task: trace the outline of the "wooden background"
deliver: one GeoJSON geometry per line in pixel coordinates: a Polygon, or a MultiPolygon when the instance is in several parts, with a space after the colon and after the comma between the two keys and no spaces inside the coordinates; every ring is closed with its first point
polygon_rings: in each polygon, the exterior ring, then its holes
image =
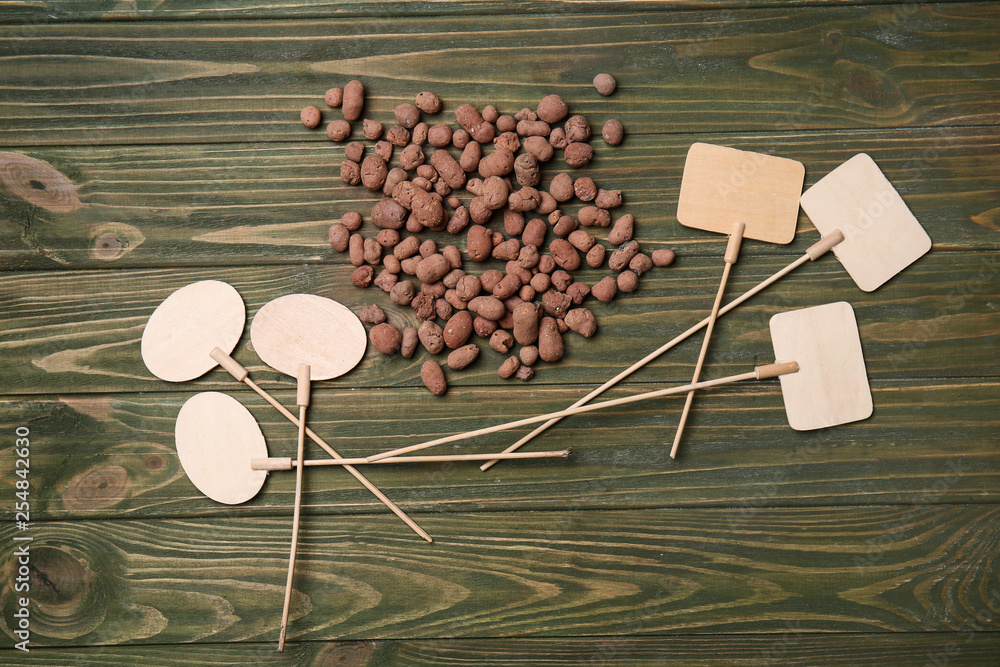
{"type": "MultiPolygon", "coordinates": [[[[1000,653],[1000,149],[1000,3],[711,2],[452,2],[0,0],[0,171],[23,156],[46,162],[76,185],[80,206],[44,208],[52,192],[0,192],[0,410],[2,621],[0,664],[351,665],[518,664],[532,665],[995,664],[1000,653]],[[723,388],[697,398],[679,460],[667,457],[681,402],[671,398],[569,419],[533,443],[537,449],[575,448],[571,460],[503,463],[483,474],[474,465],[374,466],[365,473],[437,539],[426,545],[344,472],[316,469],[308,477],[288,651],[275,653],[288,550],[294,475],[274,474],[253,502],[229,508],[202,497],[182,473],[172,444],[179,406],[196,391],[228,391],[259,419],[273,455],[292,452],[295,431],[218,369],[198,381],[174,386],[151,377],[139,357],[140,332],[155,306],[176,288],[199,279],[227,280],[242,293],[250,316],[271,299],[292,292],[316,292],[358,309],[386,295],[350,287],[347,259],[329,250],[325,230],[348,209],[367,211],[374,199],[337,179],[343,148],[300,126],[298,110],[352,77],[370,89],[366,116],[388,122],[395,105],[429,88],[452,108],[465,101],[513,112],[554,91],[595,125],[617,116],[629,135],[614,151],[596,140],[597,157],[587,171],[598,184],[623,190],[645,249],[674,248],[678,262],[644,276],[639,291],[593,307],[601,327],[595,339],[568,337],[568,358],[521,385],[495,377],[501,357],[489,349],[439,400],[419,385],[420,353],[410,361],[369,351],[355,372],[316,387],[310,423],[347,457],[565,406],[706,314],[717,285],[725,239],[679,226],[674,216],[684,155],[691,142],[707,141],[794,158],[807,165],[806,187],[859,151],[874,157],[935,242],[931,253],[874,294],[860,292],[832,256],[810,264],[718,322],[704,377],[721,377],[772,359],[766,321],[776,312],[845,299],[856,308],[876,412],[864,422],[807,434],[788,429],[776,381],[723,388]],[[13,651],[14,431],[31,430],[31,653],[13,651]],[[599,70],[616,75],[620,91],[605,100],[589,84],[599,70]]],[[[728,289],[731,298],[799,256],[819,236],[803,214],[792,245],[747,242],[728,289]]],[[[696,337],[608,395],[623,395],[688,381],[697,353],[696,337]]],[[[245,337],[233,355],[286,404],[294,402],[294,384],[258,361],[245,337]]],[[[517,434],[499,434],[444,451],[489,451],[509,444],[517,434]]],[[[409,323],[412,315],[392,309],[391,321],[409,323]]]]}

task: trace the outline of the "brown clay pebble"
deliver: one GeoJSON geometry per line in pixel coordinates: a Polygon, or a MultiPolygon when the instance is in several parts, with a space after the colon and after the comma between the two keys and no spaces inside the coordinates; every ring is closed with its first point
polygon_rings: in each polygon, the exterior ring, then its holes
{"type": "Polygon", "coordinates": [[[593,247],[597,240],[590,234],[584,230],[578,230],[573,231],[568,235],[567,239],[578,251],[586,253],[593,247]]]}
{"type": "Polygon", "coordinates": [[[593,84],[598,93],[603,96],[609,96],[615,92],[617,84],[616,80],[612,75],[605,73],[598,73],[593,80],[593,84]]]}
{"type": "Polygon", "coordinates": [[[550,145],[557,149],[564,149],[569,143],[564,129],[560,127],[557,127],[552,129],[548,137],[550,145]]]}
{"type": "Polygon", "coordinates": [[[375,238],[365,238],[364,243],[364,261],[369,264],[374,266],[379,264],[381,260],[381,255],[382,247],[375,238]]]}
{"type": "Polygon", "coordinates": [[[346,121],[355,121],[359,119],[364,105],[365,93],[363,84],[357,80],[351,80],[345,85],[343,94],[342,111],[343,116],[346,121]]]}
{"type": "Polygon", "coordinates": [[[442,254],[436,253],[423,258],[417,266],[417,278],[424,283],[432,283],[441,279],[451,270],[451,266],[447,259],[442,254]]]}
{"type": "Polygon", "coordinates": [[[525,302],[519,305],[513,310],[513,334],[516,341],[522,345],[528,345],[533,344],[537,341],[539,330],[540,308],[537,304],[525,302]]]}
{"type": "Polygon", "coordinates": [[[384,268],[375,279],[373,283],[388,294],[398,281],[398,276],[388,268],[384,268]]]}
{"type": "Polygon", "coordinates": [[[473,330],[473,319],[471,314],[467,311],[459,311],[448,320],[443,330],[443,336],[445,344],[449,349],[455,349],[465,344],[471,335],[473,330]]]}
{"type": "Polygon", "coordinates": [[[558,238],[552,241],[549,247],[550,253],[559,267],[569,271],[573,271],[579,268],[581,261],[578,251],[565,239],[558,238]]]}
{"type": "Polygon", "coordinates": [[[406,146],[400,154],[400,167],[406,170],[413,170],[425,163],[425,156],[423,151],[419,145],[413,143],[406,146]]]}
{"type": "Polygon", "coordinates": [[[596,318],[591,311],[585,308],[576,308],[569,311],[564,319],[569,329],[585,337],[591,337],[596,332],[597,326],[596,318]]]}
{"type": "Polygon", "coordinates": [[[349,239],[349,245],[348,245],[350,260],[351,264],[357,267],[364,264],[364,237],[360,234],[352,234],[349,239]]]}
{"type": "Polygon", "coordinates": [[[602,302],[609,302],[617,295],[617,283],[615,278],[611,276],[606,276],[593,286],[591,293],[595,298],[602,302]]]}
{"type": "Polygon", "coordinates": [[[550,182],[549,189],[550,194],[559,202],[566,202],[573,198],[575,193],[574,188],[574,182],[571,176],[565,172],[561,172],[552,178],[550,182]]]}
{"type": "Polygon", "coordinates": [[[564,154],[565,160],[568,165],[574,168],[579,168],[588,164],[593,157],[593,149],[590,144],[578,142],[569,143],[565,149],[564,154]]]}
{"type": "Polygon", "coordinates": [[[376,192],[381,190],[387,178],[388,170],[386,163],[377,155],[373,154],[364,158],[361,167],[361,182],[369,191],[376,192]]]}
{"type": "Polygon", "coordinates": [[[352,211],[344,214],[341,218],[341,222],[349,231],[357,231],[361,227],[363,222],[360,214],[356,212],[352,211]]]}
{"type": "Polygon", "coordinates": [[[461,370],[467,367],[477,359],[480,350],[476,344],[467,344],[452,351],[447,358],[448,367],[454,370],[461,370]]]}
{"type": "Polygon", "coordinates": [[[663,267],[671,265],[675,258],[675,252],[669,249],[660,249],[655,251],[651,254],[651,258],[655,266],[663,267]]]}
{"type": "Polygon", "coordinates": [[[380,324],[387,321],[387,317],[382,309],[377,305],[373,304],[362,309],[358,314],[358,318],[363,322],[369,324],[380,324]]]}
{"type": "MultiPolygon", "coordinates": [[[[350,124],[343,120],[334,120],[327,125],[326,134],[329,139],[336,142],[340,142],[345,140],[351,135],[351,128],[350,124]]],[[[349,156],[348,155],[348,159],[354,159],[349,156]]]]}
{"type": "Polygon", "coordinates": [[[520,361],[517,356],[511,356],[502,363],[498,370],[498,374],[501,378],[506,379],[513,377],[520,367],[520,361]]]}
{"type": "Polygon", "coordinates": [[[408,129],[399,124],[395,124],[386,132],[386,141],[396,147],[404,147],[410,143],[411,133],[408,129]]]}
{"type": "Polygon", "coordinates": [[[457,122],[468,132],[472,139],[482,144],[492,142],[495,135],[495,127],[490,123],[486,122],[478,110],[470,104],[463,104],[458,106],[455,111],[455,117],[457,122]]]}
{"type": "MultiPolygon", "coordinates": [[[[394,150],[394,145],[385,140],[382,140],[377,142],[373,150],[374,153],[380,157],[387,163],[391,160],[394,150]]],[[[397,168],[395,168],[390,172],[402,172],[402,178],[398,178],[393,182],[393,186],[398,182],[406,179],[406,175],[405,171],[397,168]]],[[[390,194],[392,189],[390,186],[384,194],[390,194]]]]}
{"type": "Polygon", "coordinates": [[[366,119],[363,121],[362,128],[363,134],[365,138],[372,141],[376,141],[380,139],[384,132],[384,127],[382,123],[370,119],[366,119]]]}
{"type": "Polygon", "coordinates": [[[348,160],[344,160],[341,165],[341,179],[346,183],[350,185],[358,185],[361,181],[361,169],[358,163],[348,160]]]}
{"type": "Polygon", "coordinates": [[[418,94],[415,99],[416,107],[422,111],[429,114],[439,114],[442,108],[442,103],[439,97],[432,92],[424,91],[418,94]]]}
{"type": "Polygon", "coordinates": [[[389,229],[383,229],[378,232],[376,239],[377,243],[384,248],[391,250],[394,246],[398,244],[400,240],[400,235],[398,231],[389,229]]]}
{"type": "Polygon", "coordinates": [[[444,347],[443,330],[439,325],[432,321],[423,321],[419,327],[418,332],[418,337],[420,342],[430,354],[435,355],[443,351],[444,347]]]}
{"type": "Polygon", "coordinates": [[[420,121],[420,111],[414,104],[404,103],[396,106],[394,113],[397,123],[408,129],[413,129],[420,121]]]}
{"type": "Polygon", "coordinates": [[[553,94],[545,97],[540,101],[536,110],[537,116],[540,120],[550,124],[556,123],[565,118],[568,113],[568,106],[560,96],[553,94]]]}
{"type": "MultiPolygon", "coordinates": [[[[386,229],[399,230],[403,228],[409,212],[400,204],[396,201],[392,199],[382,199],[374,205],[370,215],[372,223],[377,227],[381,229],[386,229]]],[[[406,257],[396,253],[397,258],[402,259],[406,257]]]]}
{"type": "Polygon", "coordinates": [[[468,302],[468,308],[479,316],[492,321],[496,321],[502,318],[505,313],[505,307],[502,301],[492,296],[477,296],[468,302]]]}
{"type": "MultiPolygon", "coordinates": [[[[550,143],[543,137],[527,137],[523,142],[523,147],[526,152],[531,154],[540,162],[548,162],[554,155],[554,149],[550,143]]],[[[587,144],[580,144],[588,146],[587,144]]]]}
{"type": "Polygon", "coordinates": [[[531,380],[534,376],[534,372],[532,368],[526,365],[522,365],[516,370],[515,377],[520,380],[526,382],[531,380]]]}
{"type": "Polygon", "coordinates": [[[620,245],[628,241],[632,240],[634,232],[634,217],[630,214],[626,214],[616,221],[608,236],[608,241],[613,245],[620,245]]]}
{"type": "Polygon", "coordinates": [[[567,296],[569,296],[573,305],[580,305],[590,293],[590,287],[584,283],[578,281],[569,286],[566,291],[567,296]]]}
{"type": "Polygon", "coordinates": [[[630,270],[626,270],[619,274],[617,280],[617,286],[619,291],[627,293],[634,292],[638,286],[638,277],[636,273],[630,270]]]}
{"type": "Polygon", "coordinates": [[[401,355],[405,358],[412,358],[419,343],[417,329],[411,326],[408,326],[403,329],[400,350],[401,355]]]}
{"type": "Polygon", "coordinates": [[[346,226],[340,223],[335,223],[329,227],[328,237],[332,248],[339,252],[343,252],[348,249],[350,233],[346,226]]]}
{"type": "Polygon", "coordinates": [[[442,148],[446,147],[451,143],[453,131],[450,126],[443,124],[435,124],[428,129],[428,143],[437,148],[442,148]]]}
{"type": "Polygon", "coordinates": [[[322,118],[320,110],[314,106],[305,106],[300,113],[300,119],[304,126],[310,129],[313,129],[319,126],[322,118]]]}
{"type": "Polygon", "coordinates": [[[579,221],[581,225],[586,226],[606,227],[610,225],[610,214],[606,209],[602,209],[595,206],[587,206],[581,208],[578,212],[579,221]]]}
{"type": "Polygon", "coordinates": [[[324,97],[325,103],[332,108],[336,108],[342,106],[344,91],[338,87],[334,87],[327,90],[324,97]]]}
{"type": "Polygon", "coordinates": [[[373,327],[369,335],[371,341],[375,348],[380,352],[387,355],[391,355],[395,353],[399,350],[402,340],[402,334],[396,327],[388,323],[380,323],[373,327]]]}
{"type": "Polygon", "coordinates": [[[591,128],[589,122],[582,116],[576,115],[568,118],[564,126],[564,130],[567,143],[581,142],[585,142],[589,140],[591,136],[591,128]]]}
{"type": "Polygon", "coordinates": [[[502,354],[508,353],[514,344],[514,339],[508,331],[502,329],[498,329],[490,336],[490,345],[493,349],[502,354]]]}
{"type": "Polygon", "coordinates": [[[369,265],[364,265],[355,269],[352,273],[351,279],[354,286],[362,288],[366,288],[372,283],[374,276],[374,269],[369,265]]]}
{"type": "Polygon", "coordinates": [[[421,369],[421,379],[426,388],[434,395],[440,396],[447,392],[447,385],[443,370],[440,364],[433,359],[429,359],[422,364],[421,369]]]}
{"type": "Polygon", "coordinates": [[[519,357],[523,366],[532,366],[538,361],[539,355],[539,351],[537,345],[528,345],[522,347],[519,354],[519,357]]]}
{"type": "Polygon", "coordinates": [[[595,244],[586,255],[586,262],[590,268],[599,268],[604,262],[606,254],[606,248],[600,244],[595,244]]]}
{"type": "Polygon", "coordinates": [[[598,207],[604,209],[609,209],[616,208],[622,205],[622,195],[620,190],[611,190],[599,189],[593,203],[598,207]]]}
{"type": "Polygon", "coordinates": [[[411,281],[404,280],[396,283],[390,291],[390,300],[397,305],[408,306],[414,298],[416,291],[411,281]]]}
{"type": "Polygon", "coordinates": [[[466,175],[458,161],[445,150],[441,149],[432,153],[429,161],[438,173],[441,179],[445,181],[450,187],[457,189],[466,185],[466,175]]]}
{"type": "Polygon", "coordinates": [[[620,121],[616,119],[610,119],[604,123],[602,130],[602,137],[608,145],[616,146],[622,143],[624,136],[624,129],[620,121]]]}
{"type": "Polygon", "coordinates": [[[597,187],[593,180],[589,177],[582,177],[575,180],[573,185],[575,196],[582,201],[587,202],[593,201],[597,194],[597,187]]]}
{"type": "Polygon", "coordinates": [[[484,318],[480,316],[476,316],[473,321],[473,329],[478,336],[482,338],[488,338],[498,329],[499,325],[497,322],[484,318]]]}
{"type": "Polygon", "coordinates": [[[609,268],[616,271],[620,271],[624,270],[635,255],[641,250],[638,242],[633,239],[621,245],[616,251],[614,251],[609,259],[609,268]]]}
{"type": "Polygon", "coordinates": [[[468,228],[467,239],[467,250],[469,257],[472,261],[478,262],[487,261],[491,256],[493,248],[493,241],[492,232],[486,227],[479,225],[474,225],[468,228]]]}
{"type": "Polygon", "coordinates": [[[629,268],[634,271],[635,271],[638,276],[641,276],[649,270],[653,265],[652,259],[644,253],[637,253],[629,263],[629,268]]]}
{"type": "Polygon", "coordinates": [[[452,145],[461,150],[472,140],[470,134],[465,129],[461,128],[454,131],[452,137],[452,145]]]}

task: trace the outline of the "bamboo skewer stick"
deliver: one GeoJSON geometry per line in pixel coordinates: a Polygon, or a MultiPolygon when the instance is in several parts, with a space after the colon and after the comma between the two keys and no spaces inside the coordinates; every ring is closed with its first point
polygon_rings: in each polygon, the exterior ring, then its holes
{"type": "MultiPolygon", "coordinates": [[[[705,330],[705,334],[691,382],[694,383],[698,382],[710,341],[732,265],[736,262],[745,228],[745,224],[741,222],[735,224],[729,239],[724,257],[724,269],[708,320],[705,330]]],[[[675,458],[692,405],[695,392],[690,390],[687,395],[670,453],[671,459],[675,458]]]]}
{"type": "Polygon", "coordinates": [[[684,393],[693,390],[708,388],[750,379],[764,379],[798,371],[797,362],[791,361],[760,366],[749,372],[672,388],[664,389],[572,408],[471,431],[457,434],[370,456],[367,461],[374,462],[420,450],[433,446],[457,441],[545,421],[551,419],[560,419],[564,417],[654,398],[684,393]]]}
{"type": "MultiPolygon", "coordinates": [[[[377,464],[476,461],[488,460],[493,458],[508,459],[568,458],[571,453],[570,449],[554,451],[520,452],[501,454],[494,453],[476,454],[436,455],[385,458],[373,462],[365,458],[306,460],[301,464],[307,467],[323,466],[377,464]]],[[[251,458],[251,470],[290,470],[298,466],[298,462],[290,457],[251,458]]]]}
{"type": "MultiPolygon", "coordinates": [[[[293,413],[288,410],[267,392],[248,377],[248,371],[231,357],[219,348],[214,348],[211,353],[212,358],[238,381],[246,384],[269,403],[293,424],[298,427],[300,422],[293,413]]],[[[368,489],[377,498],[415,532],[428,542],[433,542],[432,538],[391,500],[368,480],[363,474],[352,466],[346,464],[344,468],[368,489]]],[[[306,428],[305,432],[308,437],[323,448],[333,459],[343,459],[340,455],[324,440],[311,429],[306,428]]]]}
{"type": "MultiPolygon", "coordinates": [[[[724,315],[787,275],[807,262],[817,260],[838,244],[844,240],[844,236],[838,229],[832,233],[809,247],[802,256],[721,308],[718,315],[724,315]]],[[[705,318],[701,321],[609,380],[572,404],[569,408],[575,408],[584,405],[638,370],[657,358],[706,326],[709,318],[705,318]]],[[[505,449],[505,453],[513,452],[558,422],[562,417],[555,417],[535,429],[505,449]]],[[[496,464],[500,460],[491,460],[479,467],[484,471],[496,464]]]]}
{"type": "Polygon", "coordinates": [[[278,652],[283,652],[285,643],[290,605],[300,521],[302,492],[306,413],[309,404],[310,384],[310,367],[302,363],[299,368],[297,387],[297,404],[299,408],[299,417],[297,447],[297,466],[290,555],[280,629],[278,652]]]}

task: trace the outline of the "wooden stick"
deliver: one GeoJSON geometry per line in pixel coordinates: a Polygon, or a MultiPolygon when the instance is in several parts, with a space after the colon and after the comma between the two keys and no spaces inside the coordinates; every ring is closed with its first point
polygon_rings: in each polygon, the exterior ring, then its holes
{"type": "Polygon", "coordinates": [[[297,448],[297,460],[296,481],[290,554],[281,622],[278,649],[279,653],[283,652],[285,642],[290,605],[300,520],[303,475],[304,465],[305,421],[306,409],[309,405],[310,383],[310,367],[305,364],[301,364],[298,371],[297,394],[297,404],[299,408],[299,418],[297,448]]]}
{"type": "MultiPolygon", "coordinates": [[[[488,460],[492,458],[509,459],[566,458],[572,453],[570,449],[555,451],[521,452],[498,454],[494,453],[480,454],[436,455],[401,457],[391,457],[372,462],[366,458],[307,460],[303,462],[303,466],[326,466],[376,464],[444,462],[488,460]]],[[[290,470],[297,466],[297,462],[290,457],[251,458],[251,469],[271,471],[280,470],[290,470]]]]}
{"type": "Polygon", "coordinates": [[[684,393],[692,390],[708,388],[750,379],[761,379],[798,371],[798,365],[795,361],[771,364],[755,368],[753,371],[737,375],[640,394],[572,408],[449,436],[374,455],[368,457],[368,462],[375,462],[437,445],[519,427],[552,419],[560,419],[568,416],[634,402],[660,397],[684,393]]]}
{"type": "MultiPolygon", "coordinates": [[[[803,256],[788,265],[720,309],[718,315],[722,316],[765,289],[807,262],[817,260],[838,244],[844,240],[844,236],[838,229],[832,233],[809,247],[803,256]]],[[[708,324],[708,317],[701,321],[623,371],[575,402],[569,407],[574,408],[584,405],[635,372],[702,329],[708,324]]],[[[513,452],[558,422],[560,418],[554,418],[535,429],[507,448],[503,452],[513,452]]],[[[484,472],[500,460],[491,460],[480,467],[484,472]]]]}
{"type": "MultiPolygon", "coordinates": [[[[706,327],[704,337],[691,382],[694,383],[698,382],[710,341],[732,265],[736,262],[745,228],[745,224],[741,222],[735,224],[729,239],[724,257],[724,269],[706,327]]],[[[687,395],[670,453],[672,459],[676,457],[680,442],[692,405],[695,392],[690,390],[687,395]]]]}
{"type": "MultiPolygon", "coordinates": [[[[212,358],[238,381],[246,384],[269,403],[292,423],[297,426],[301,423],[294,415],[263,389],[248,377],[248,371],[231,357],[219,348],[214,348],[211,353],[212,358]]],[[[352,466],[347,465],[343,467],[351,474],[416,533],[428,542],[433,542],[432,538],[394,503],[377,488],[359,471],[352,466]]],[[[325,450],[334,459],[343,459],[329,444],[310,429],[306,428],[306,435],[325,450]]]]}

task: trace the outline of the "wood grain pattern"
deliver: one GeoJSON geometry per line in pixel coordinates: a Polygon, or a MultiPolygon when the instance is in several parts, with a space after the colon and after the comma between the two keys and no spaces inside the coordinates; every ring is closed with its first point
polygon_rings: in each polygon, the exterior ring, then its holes
{"type": "MultiPolygon", "coordinates": [[[[563,511],[543,513],[461,514],[425,518],[428,530],[439,537],[435,544],[416,548],[382,518],[313,517],[301,528],[296,586],[291,609],[290,641],[379,638],[628,635],[683,633],[786,632],[792,623],[805,632],[959,632],[973,628],[996,633],[1000,623],[991,611],[997,603],[999,511],[995,506],[960,506],[760,509],[734,529],[731,509],[651,510],[640,513],[563,511]]],[[[37,583],[45,581],[32,628],[37,645],[267,641],[276,638],[278,620],[272,612],[282,595],[287,545],[287,517],[268,519],[242,519],[75,522],[37,525],[32,550],[37,583]]],[[[0,544],[10,553],[10,527],[0,529],[0,544]]]]}
{"type": "Polygon", "coordinates": [[[487,104],[514,111],[554,92],[569,100],[575,112],[598,119],[616,115],[632,133],[751,131],[997,124],[1000,85],[993,73],[1000,18],[988,3],[915,6],[903,16],[880,6],[816,7],[806,13],[767,8],[735,12],[704,11],[550,17],[503,15],[484,20],[450,16],[297,21],[207,22],[142,22],[0,26],[0,91],[8,92],[0,105],[0,144],[8,146],[269,141],[326,142],[322,132],[305,132],[297,117],[301,107],[319,102],[330,84],[360,77],[369,83],[368,112],[390,118],[393,107],[430,85],[444,100],[487,104]],[[592,77],[599,71],[615,72],[620,92],[605,100],[592,89],[592,77]]]}
{"type": "MultiPolygon", "coordinates": [[[[957,667],[979,667],[992,661],[1000,647],[999,633],[954,632],[946,633],[855,633],[811,634],[800,631],[801,625],[792,620],[784,631],[766,634],[634,636],[611,636],[560,638],[519,638],[477,639],[459,638],[290,643],[282,659],[282,664],[298,666],[385,667],[409,667],[436,666],[448,661],[488,666],[539,665],[574,667],[585,664],[606,667],[657,667],[679,665],[705,667],[720,667],[773,665],[778,667],[807,664],[857,666],[861,655],[871,664],[888,663],[901,666],[923,667],[936,661],[957,667]]],[[[129,646],[78,647],[73,649],[39,648],[19,659],[23,665],[71,664],[88,667],[117,667],[123,664],[154,664],[169,667],[228,667],[235,664],[258,667],[274,664],[274,644],[245,642],[221,645],[129,646]]]]}
{"type": "MultiPolygon", "coordinates": [[[[496,510],[618,509],[633,512],[662,506],[729,507],[742,517],[764,507],[879,504],[996,503],[1000,492],[1000,458],[994,434],[1000,429],[1000,393],[996,381],[933,381],[873,382],[876,414],[867,421],[816,432],[798,433],[788,427],[777,382],[702,392],[700,409],[690,418],[684,455],[671,463],[667,442],[677,423],[682,401],[650,402],[567,419],[532,443],[531,450],[573,448],[570,459],[506,462],[484,474],[475,463],[365,467],[364,474],[408,513],[496,510]]],[[[32,458],[35,520],[193,516],[263,516],[287,513],[294,490],[294,475],[272,474],[255,500],[237,507],[224,507],[205,498],[182,473],[173,447],[174,422],[186,394],[131,394],[0,402],[0,426],[9,430],[26,423],[44,444],[32,458]]],[[[315,392],[309,424],[343,456],[355,457],[569,405],[582,391],[576,388],[518,392],[478,387],[454,391],[456,404],[480,407],[460,411],[420,389],[315,392]]],[[[312,470],[305,491],[305,514],[382,513],[382,505],[342,470],[312,470]]],[[[258,419],[272,456],[292,456],[296,430],[252,393],[233,393],[258,419]]],[[[519,436],[516,431],[440,448],[443,453],[497,452],[519,436]]],[[[13,449],[0,448],[0,461],[12,461],[13,449]]],[[[285,405],[294,404],[293,392],[277,395],[285,405]]],[[[327,456],[311,444],[309,458],[327,456]]],[[[413,537],[396,523],[400,540],[413,537]]],[[[636,392],[632,386],[610,395],[636,392]]]]}
{"type": "MultiPolygon", "coordinates": [[[[23,150],[52,164],[76,184],[86,205],[70,215],[56,215],[0,193],[0,267],[7,269],[206,266],[347,261],[329,249],[327,227],[348,211],[357,210],[367,219],[375,198],[363,188],[345,186],[335,174],[344,155],[342,146],[317,144],[242,144],[238,145],[158,146],[98,148],[32,148],[23,150]]],[[[1000,134],[995,127],[885,131],[739,134],[713,138],[700,134],[633,136],[616,149],[598,146],[593,164],[582,171],[601,186],[623,190],[625,203],[621,211],[635,215],[637,238],[654,249],[666,243],[681,255],[718,256],[724,242],[717,235],[684,228],[675,219],[685,153],[693,142],[711,140],[746,150],[770,151],[802,161],[807,167],[806,188],[859,151],[871,154],[933,239],[935,250],[1000,249],[998,191],[992,168],[1000,152],[1000,134]]],[[[795,243],[789,246],[747,242],[746,255],[798,253],[818,238],[812,223],[800,212],[795,243]]],[[[553,162],[543,168],[545,183],[563,168],[553,162]]],[[[427,233],[443,243],[455,242],[454,236],[427,233]]],[[[370,222],[361,231],[372,235],[370,222]]]]}
{"type": "MultiPolygon", "coordinates": [[[[348,266],[323,265],[303,267],[265,267],[137,271],[7,274],[0,283],[0,349],[12,355],[13,362],[0,366],[0,393],[8,395],[136,391],[234,390],[236,384],[219,368],[190,383],[172,385],[154,378],[140,361],[139,342],[146,320],[162,300],[179,287],[200,279],[224,280],[238,289],[247,306],[248,319],[273,298],[290,293],[312,293],[339,301],[356,312],[369,303],[380,303],[396,325],[417,324],[413,311],[397,309],[381,291],[351,287],[348,266]]],[[[847,299],[856,310],[870,378],[955,377],[975,366],[977,376],[994,377],[1000,373],[1000,336],[995,308],[1000,261],[995,253],[931,253],[876,293],[862,293],[832,256],[808,265],[719,320],[714,345],[707,358],[708,379],[749,371],[755,364],[774,360],[766,322],[776,312],[847,299]]],[[[601,383],[705,316],[717,285],[718,259],[682,258],[673,266],[652,271],[643,278],[640,290],[604,305],[591,300],[600,331],[590,339],[566,336],[567,358],[555,365],[540,365],[533,384],[601,383]]],[[[427,357],[422,353],[408,360],[396,355],[388,357],[369,347],[360,365],[343,378],[317,386],[420,386],[419,366],[427,357]]],[[[653,364],[637,381],[686,382],[697,354],[697,342],[687,341],[653,364]]],[[[729,281],[728,294],[742,293],[786,264],[785,258],[744,256],[729,281]]],[[[495,375],[503,357],[486,347],[474,366],[450,376],[452,386],[511,386],[495,375]]],[[[245,332],[233,355],[259,384],[271,388],[290,387],[293,381],[265,366],[247,346],[250,337],[245,332]]],[[[604,273],[580,271],[579,278],[592,285],[604,273]]]]}

